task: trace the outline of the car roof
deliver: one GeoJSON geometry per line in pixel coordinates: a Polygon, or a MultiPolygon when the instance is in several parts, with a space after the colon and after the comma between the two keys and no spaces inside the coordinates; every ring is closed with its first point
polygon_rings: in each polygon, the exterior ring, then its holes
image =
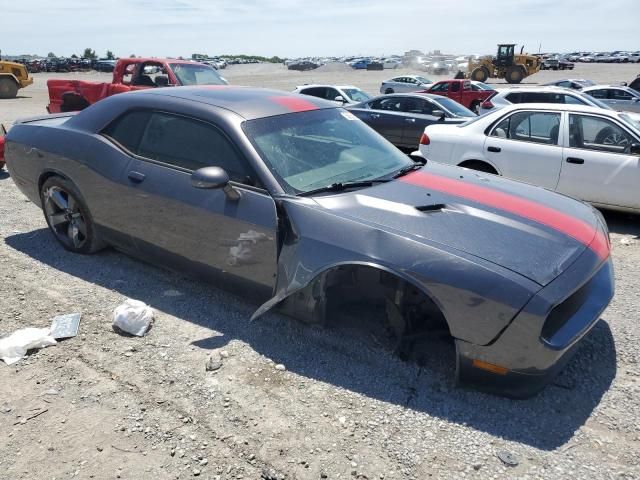
{"type": "Polygon", "coordinates": [[[572,93],[579,93],[574,90],[563,87],[551,85],[543,85],[539,86],[515,87],[509,87],[498,90],[498,95],[502,94],[506,94],[516,92],[541,92],[572,93]]]}
{"type": "Polygon", "coordinates": [[[627,86],[621,85],[594,85],[596,86],[587,87],[582,90],[585,91],[589,91],[603,89],[620,89],[631,93],[635,93],[633,89],[627,86]]]}
{"type": "Polygon", "coordinates": [[[529,110],[564,111],[568,111],[582,113],[594,113],[610,115],[617,115],[619,112],[613,110],[609,110],[597,107],[584,105],[565,104],[545,103],[522,103],[518,104],[512,104],[495,111],[505,112],[513,110],[524,109],[529,110]]]}
{"type": "Polygon", "coordinates": [[[361,89],[353,85],[345,85],[323,84],[305,84],[303,85],[296,86],[296,89],[310,88],[321,87],[325,87],[341,89],[356,89],[360,90],[361,89]]]}
{"type": "Polygon", "coordinates": [[[157,97],[165,96],[187,100],[226,109],[248,120],[253,119],[304,111],[331,108],[336,108],[334,103],[316,97],[303,95],[277,90],[248,87],[221,85],[207,85],[186,87],[147,89],[127,93],[127,95],[145,95],[157,97]]]}
{"type": "Polygon", "coordinates": [[[404,97],[424,98],[428,98],[434,100],[441,100],[449,97],[444,97],[440,95],[418,92],[409,92],[405,93],[398,93],[379,95],[361,103],[368,103],[375,100],[383,98],[404,97]]]}

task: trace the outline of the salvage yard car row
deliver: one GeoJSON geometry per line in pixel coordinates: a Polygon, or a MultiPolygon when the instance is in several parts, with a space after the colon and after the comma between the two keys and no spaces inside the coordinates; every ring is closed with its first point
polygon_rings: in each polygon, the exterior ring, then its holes
{"type": "MultiPolygon", "coordinates": [[[[444,332],[455,346],[457,382],[510,396],[528,396],[542,389],[569,359],[575,345],[590,331],[613,296],[613,273],[607,227],[602,215],[587,204],[549,190],[565,193],[601,206],[640,211],[633,201],[638,180],[632,172],[615,167],[617,176],[605,175],[614,165],[633,166],[640,154],[640,137],[633,117],[604,108],[584,107],[563,100],[562,105],[513,103],[479,117],[451,97],[476,108],[495,92],[461,78],[420,85],[422,92],[389,93],[373,98],[352,85],[302,85],[293,93],[230,86],[199,72],[181,72],[197,66],[134,58],[116,70],[110,85],[50,81],[51,112],[81,110],[80,114],[45,115],[16,123],[6,137],[7,169],[25,196],[41,207],[52,234],[66,250],[90,254],[108,246],[161,265],[199,275],[225,285],[247,284],[262,302],[254,317],[273,309],[322,325],[344,297],[376,306],[386,313],[392,350],[404,358],[413,358],[435,332],[444,332]],[[230,241],[252,235],[251,247],[229,250],[230,241]],[[611,187],[589,196],[606,177],[611,187]],[[419,155],[405,156],[391,144],[409,151],[419,148],[419,155]]],[[[567,99],[586,94],[555,88],[567,99]]]]}

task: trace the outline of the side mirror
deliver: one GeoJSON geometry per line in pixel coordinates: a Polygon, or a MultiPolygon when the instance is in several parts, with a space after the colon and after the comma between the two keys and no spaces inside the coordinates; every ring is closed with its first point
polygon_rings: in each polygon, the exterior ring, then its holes
{"type": "Polygon", "coordinates": [[[640,156],[640,143],[632,143],[630,146],[630,154],[632,155],[636,155],[640,156]]]}
{"type": "Polygon", "coordinates": [[[439,121],[444,121],[444,120],[446,117],[446,115],[444,111],[442,110],[433,110],[432,113],[433,116],[439,117],[439,121]]]}
{"type": "Polygon", "coordinates": [[[347,103],[347,101],[343,96],[339,95],[337,96],[336,96],[334,100],[338,102],[347,103]]]}
{"type": "Polygon", "coordinates": [[[230,200],[235,201],[240,200],[240,193],[229,184],[229,177],[226,171],[219,167],[211,166],[213,167],[204,167],[193,172],[191,176],[191,183],[194,188],[205,189],[223,189],[224,192],[230,200]]]}

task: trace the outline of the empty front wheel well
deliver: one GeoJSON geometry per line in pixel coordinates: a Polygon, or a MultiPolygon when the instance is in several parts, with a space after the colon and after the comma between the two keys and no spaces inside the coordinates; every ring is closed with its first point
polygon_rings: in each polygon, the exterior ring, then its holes
{"type": "Polygon", "coordinates": [[[393,272],[374,266],[358,264],[347,264],[330,268],[319,275],[306,287],[290,295],[280,305],[280,311],[308,323],[337,329],[342,335],[355,333],[359,341],[372,341],[377,346],[396,354],[402,359],[422,363],[432,350],[432,343],[452,345],[450,329],[443,313],[430,294],[421,287],[393,272]]]}

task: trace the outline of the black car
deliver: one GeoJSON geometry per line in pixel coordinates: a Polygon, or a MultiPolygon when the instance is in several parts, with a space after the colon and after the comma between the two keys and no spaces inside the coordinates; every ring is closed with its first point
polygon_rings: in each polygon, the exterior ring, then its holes
{"type": "Polygon", "coordinates": [[[412,150],[417,149],[420,138],[426,126],[439,122],[455,124],[463,123],[477,115],[453,100],[437,95],[409,93],[405,94],[391,94],[379,96],[348,108],[352,113],[370,126],[392,143],[401,149],[412,150]]]}
{"type": "Polygon", "coordinates": [[[302,61],[298,62],[292,63],[288,65],[288,69],[291,70],[304,71],[313,70],[319,67],[320,65],[314,62],[308,61],[302,61]]]}

